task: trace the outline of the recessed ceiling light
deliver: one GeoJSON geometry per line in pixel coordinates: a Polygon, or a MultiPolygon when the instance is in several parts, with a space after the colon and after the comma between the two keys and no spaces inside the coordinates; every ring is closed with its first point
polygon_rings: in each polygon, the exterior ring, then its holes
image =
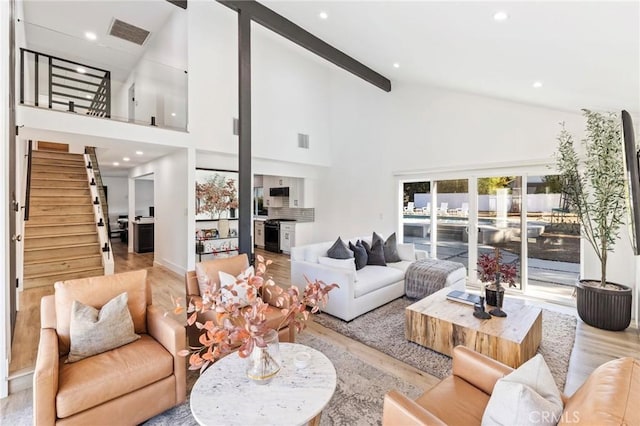
{"type": "Polygon", "coordinates": [[[130,159],[129,157],[123,157],[123,161],[127,162],[131,160],[130,159]]]}
{"type": "Polygon", "coordinates": [[[395,68],[399,68],[400,66],[400,64],[398,63],[394,63],[393,66],[395,68]]]}
{"type": "Polygon", "coordinates": [[[143,151],[136,151],[136,155],[143,155],[143,151]]]}
{"type": "Polygon", "coordinates": [[[113,166],[119,166],[119,162],[113,162],[113,166]]]}
{"type": "Polygon", "coordinates": [[[176,113],[172,112],[174,113],[171,113],[171,116],[174,117],[176,116],[176,113]]]}
{"type": "Polygon", "coordinates": [[[79,73],[83,73],[82,74],[86,73],[86,70],[84,68],[80,67],[79,67],[75,69],[77,70],[76,71],[79,73]]]}
{"type": "Polygon", "coordinates": [[[97,39],[97,35],[95,33],[91,32],[85,32],[85,36],[88,40],[92,40],[92,41],[97,39]]]}
{"type": "Polygon", "coordinates": [[[495,21],[503,21],[507,20],[509,16],[506,12],[502,11],[498,11],[500,12],[496,12],[493,17],[495,21]]]}
{"type": "Polygon", "coordinates": [[[544,84],[540,81],[535,81],[532,86],[535,88],[541,88],[543,85],[544,84]]]}
{"type": "Polygon", "coordinates": [[[324,20],[328,19],[328,13],[323,11],[319,13],[319,17],[324,20]]]}

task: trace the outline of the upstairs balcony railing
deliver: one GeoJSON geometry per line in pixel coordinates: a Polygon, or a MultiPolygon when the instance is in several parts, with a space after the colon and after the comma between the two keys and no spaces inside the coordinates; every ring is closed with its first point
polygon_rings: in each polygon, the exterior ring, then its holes
{"type": "Polygon", "coordinates": [[[39,106],[42,100],[48,103],[48,109],[61,109],[72,112],[81,112],[88,115],[107,118],[111,118],[111,75],[110,71],[27,49],[20,48],[20,103],[25,104],[25,90],[33,92],[35,106],[39,106]],[[33,82],[33,88],[26,87],[27,82],[33,82]],[[33,78],[27,78],[26,73],[33,73],[33,78]],[[42,70],[46,70],[46,78],[42,78],[42,70]]]}

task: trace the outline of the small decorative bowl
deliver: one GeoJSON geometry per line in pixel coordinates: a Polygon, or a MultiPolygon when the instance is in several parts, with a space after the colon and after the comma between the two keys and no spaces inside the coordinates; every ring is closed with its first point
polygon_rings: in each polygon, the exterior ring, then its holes
{"type": "Polygon", "coordinates": [[[310,361],[311,357],[309,353],[307,352],[299,352],[295,354],[294,359],[294,364],[296,368],[300,368],[301,369],[307,367],[310,361]]]}

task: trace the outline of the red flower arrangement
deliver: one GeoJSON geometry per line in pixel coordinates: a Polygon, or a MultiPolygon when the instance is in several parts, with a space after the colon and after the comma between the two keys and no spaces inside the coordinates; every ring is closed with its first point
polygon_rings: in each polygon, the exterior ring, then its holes
{"type": "Polygon", "coordinates": [[[509,284],[509,287],[516,287],[515,280],[517,273],[517,267],[514,265],[501,263],[502,258],[501,253],[499,248],[495,248],[494,254],[481,254],[477,262],[479,281],[493,283],[496,278],[496,273],[500,273],[501,278],[501,282],[505,282],[509,284]]]}
{"type": "Polygon", "coordinates": [[[280,308],[283,319],[277,330],[286,325],[294,328],[300,333],[305,327],[310,315],[319,311],[327,302],[329,292],[339,286],[334,283],[328,285],[321,281],[308,281],[305,290],[301,293],[297,286],[292,285],[286,290],[279,286],[271,279],[264,279],[267,267],[273,262],[258,255],[255,274],[238,276],[237,284],[246,283],[248,307],[241,307],[236,296],[237,292],[229,286],[221,286],[216,283],[211,284],[202,296],[202,301],[189,301],[188,306],[183,306],[180,299],[174,299],[174,314],[180,314],[186,310],[188,326],[193,326],[205,331],[200,337],[199,342],[202,346],[181,351],[180,355],[189,357],[190,370],[205,370],[209,365],[237,348],[240,357],[247,358],[256,346],[262,348],[267,347],[264,338],[271,329],[266,324],[266,311],[269,306],[260,295],[266,295],[280,308]],[[216,314],[216,322],[209,320],[204,323],[198,322],[198,314],[213,310],[216,314]]]}

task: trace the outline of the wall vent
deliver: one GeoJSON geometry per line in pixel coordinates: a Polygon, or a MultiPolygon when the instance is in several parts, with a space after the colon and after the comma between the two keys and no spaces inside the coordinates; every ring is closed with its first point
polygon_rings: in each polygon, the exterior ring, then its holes
{"type": "Polygon", "coordinates": [[[108,34],[121,39],[137,44],[142,46],[148,38],[150,32],[146,30],[131,24],[125,22],[115,18],[114,19],[108,34]]]}
{"type": "Polygon", "coordinates": [[[234,117],[233,120],[233,135],[239,136],[239,119],[234,117]]]}
{"type": "Polygon", "coordinates": [[[298,147],[301,148],[305,149],[309,149],[309,135],[307,134],[298,133],[298,147]]]}

